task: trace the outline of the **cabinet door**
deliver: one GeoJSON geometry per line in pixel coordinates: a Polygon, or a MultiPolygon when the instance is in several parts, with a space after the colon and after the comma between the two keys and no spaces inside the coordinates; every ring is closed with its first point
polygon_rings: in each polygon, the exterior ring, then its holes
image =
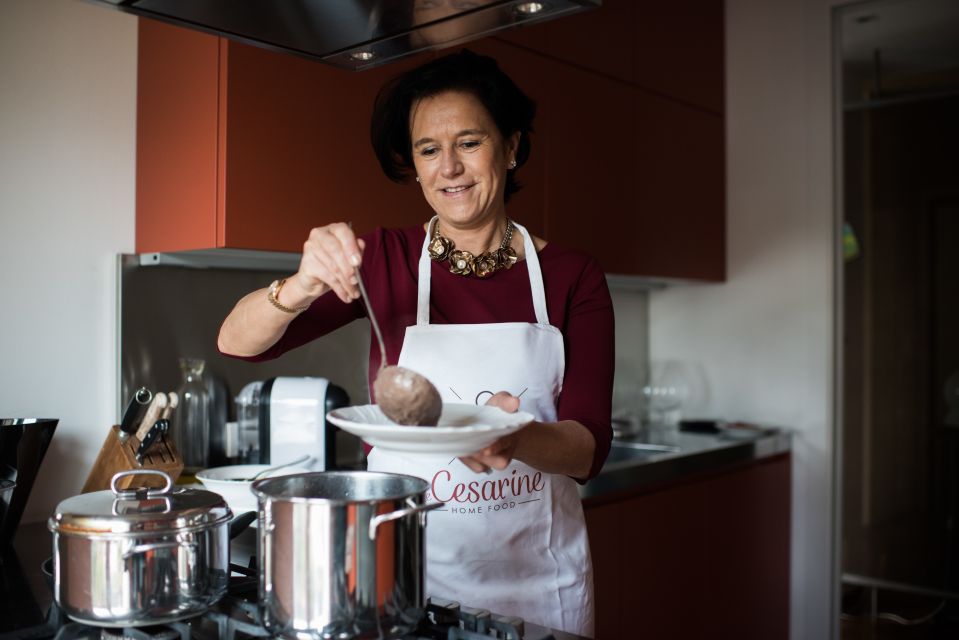
{"type": "Polygon", "coordinates": [[[548,167],[550,135],[550,113],[555,95],[551,87],[556,77],[555,64],[539,55],[493,39],[489,38],[470,44],[470,50],[495,58],[500,67],[538,107],[531,136],[531,152],[528,161],[517,173],[517,177],[523,188],[512,197],[507,206],[507,214],[527,227],[531,234],[546,238],[547,228],[549,182],[548,167]]]}
{"type": "Polygon", "coordinates": [[[220,68],[220,46],[218,37],[141,19],[139,23],[138,48],[136,201],[136,248],[138,252],[171,251],[213,247],[216,241],[215,213],[217,206],[218,108],[218,87],[220,68]]]}
{"type": "Polygon", "coordinates": [[[717,281],[725,278],[725,235],[723,118],[649,93],[631,85],[572,68],[565,68],[558,86],[561,94],[554,99],[550,117],[548,238],[592,253],[609,273],[717,281]]]}
{"type": "Polygon", "coordinates": [[[677,0],[653,3],[630,0],[604,0],[600,7],[572,16],[517,30],[501,35],[501,39],[547,55],[552,58],[594,73],[632,84],[638,88],[719,114],[724,112],[724,0],[677,0]]]}
{"type": "Polygon", "coordinates": [[[415,182],[398,186],[384,177],[370,145],[369,126],[373,101],[382,83],[403,70],[424,60],[423,56],[359,73],[339,70],[320,63],[230,42],[228,62],[225,167],[225,194],[218,229],[218,246],[300,252],[311,228],[332,222],[349,220],[359,234],[380,226],[405,226],[427,221],[431,212],[415,182]]]}
{"type": "Polygon", "coordinates": [[[737,470],[594,507],[587,506],[585,511],[594,566],[598,638],[730,638],[764,640],[787,639],[789,626],[790,456],[780,456],[737,470]]]}

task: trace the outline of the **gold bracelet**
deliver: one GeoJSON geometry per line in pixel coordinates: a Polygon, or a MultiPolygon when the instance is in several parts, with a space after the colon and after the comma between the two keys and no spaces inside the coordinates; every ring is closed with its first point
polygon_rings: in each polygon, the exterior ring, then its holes
{"type": "Polygon", "coordinates": [[[276,280],[270,285],[268,293],[268,300],[274,307],[286,313],[295,314],[302,312],[309,308],[309,305],[301,307],[295,308],[288,307],[279,302],[278,298],[281,288],[286,283],[286,278],[282,279],[276,280]]]}

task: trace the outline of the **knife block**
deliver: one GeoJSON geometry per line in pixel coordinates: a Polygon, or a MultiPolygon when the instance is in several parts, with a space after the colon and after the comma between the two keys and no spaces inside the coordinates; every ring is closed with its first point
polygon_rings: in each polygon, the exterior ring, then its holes
{"type": "MultiPolygon", "coordinates": [[[[183,470],[184,466],[180,456],[171,438],[164,436],[155,442],[143,459],[142,464],[137,461],[135,455],[141,442],[133,434],[124,444],[119,441],[119,425],[114,425],[104,443],[82,489],[82,493],[112,488],[110,483],[114,473],[134,469],[151,469],[167,472],[175,482],[183,470]]],[[[163,487],[163,480],[158,476],[144,475],[123,477],[116,486],[123,490],[136,482],[140,486],[163,487]]]]}

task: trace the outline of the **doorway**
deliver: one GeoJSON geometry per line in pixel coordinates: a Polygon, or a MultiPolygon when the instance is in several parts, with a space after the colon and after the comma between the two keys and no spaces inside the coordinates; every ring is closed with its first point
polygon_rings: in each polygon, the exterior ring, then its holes
{"type": "Polygon", "coordinates": [[[834,16],[841,60],[842,281],[841,403],[842,409],[841,570],[842,594],[841,639],[959,637],[959,251],[959,3],[954,0],[875,0],[841,7],[834,16]]]}

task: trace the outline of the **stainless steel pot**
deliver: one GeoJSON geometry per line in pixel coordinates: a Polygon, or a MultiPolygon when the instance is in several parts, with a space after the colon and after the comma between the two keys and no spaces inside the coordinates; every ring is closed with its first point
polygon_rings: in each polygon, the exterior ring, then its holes
{"type": "Polygon", "coordinates": [[[369,472],[328,472],[285,476],[261,480],[251,485],[259,504],[260,605],[264,624],[273,634],[299,639],[324,639],[377,638],[402,635],[413,629],[424,613],[424,549],[426,512],[444,503],[424,504],[428,482],[411,476],[369,472]]]}
{"type": "Polygon", "coordinates": [[[173,487],[172,479],[165,472],[144,469],[121,472],[112,477],[110,490],[79,495],[61,502],[47,526],[53,533],[54,599],[67,616],[81,622],[103,626],[140,626],[166,623],[201,613],[225,594],[228,580],[229,554],[228,530],[232,514],[220,495],[206,491],[173,487]],[[160,474],[166,480],[163,488],[117,489],[117,482],[128,475],[160,474]]]}

